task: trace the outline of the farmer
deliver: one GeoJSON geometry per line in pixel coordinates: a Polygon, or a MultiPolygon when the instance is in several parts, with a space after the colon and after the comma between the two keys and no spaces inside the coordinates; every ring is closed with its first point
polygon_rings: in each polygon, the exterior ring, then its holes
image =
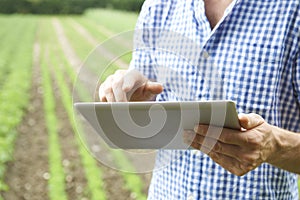
{"type": "Polygon", "coordinates": [[[156,166],[169,159],[169,163],[159,170],[154,171],[149,191],[149,199],[288,199],[298,200],[297,176],[300,172],[300,32],[300,0],[187,0],[182,1],[168,0],[149,0],[144,3],[137,23],[135,37],[135,49],[129,70],[119,71],[112,75],[100,86],[99,95],[101,101],[144,101],[156,99],[158,101],[178,101],[224,99],[235,101],[239,113],[248,113],[238,115],[242,130],[222,129],[212,126],[200,124],[193,130],[185,130],[183,140],[196,150],[160,150],[156,159],[156,166]],[[220,131],[220,134],[214,134],[211,130],[220,131]]]}

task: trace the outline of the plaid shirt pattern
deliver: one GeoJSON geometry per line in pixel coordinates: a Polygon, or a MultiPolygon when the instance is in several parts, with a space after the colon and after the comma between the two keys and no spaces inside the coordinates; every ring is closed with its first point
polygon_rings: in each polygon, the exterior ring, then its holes
{"type": "MultiPolygon", "coordinates": [[[[135,50],[129,67],[139,70],[150,79],[163,83],[165,91],[157,97],[157,101],[176,101],[229,99],[235,101],[237,105],[238,112],[243,113],[253,112],[259,114],[270,124],[295,132],[300,132],[300,5],[299,0],[234,0],[226,10],[225,15],[212,31],[205,15],[204,4],[203,0],[150,0],[145,2],[138,20],[135,33],[135,50]]],[[[241,177],[236,176],[228,172],[212,161],[209,157],[197,150],[159,150],[156,161],[156,169],[154,170],[148,198],[153,200],[164,199],[190,199],[263,199],[298,199],[297,179],[296,175],[267,164],[263,165],[241,177]]]]}

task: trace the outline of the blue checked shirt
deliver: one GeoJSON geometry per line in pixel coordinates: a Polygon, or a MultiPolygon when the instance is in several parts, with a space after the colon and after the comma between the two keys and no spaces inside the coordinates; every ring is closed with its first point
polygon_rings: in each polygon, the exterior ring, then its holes
{"type": "MultiPolygon", "coordinates": [[[[140,71],[150,79],[163,83],[165,91],[157,97],[157,101],[179,101],[221,99],[227,99],[236,101],[238,112],[243,113],[253,112],[259,114],[270,124],[295,132],[300,132],[300,6],[299,0],[234,0],[225,12],[224,16],[212,31],[205,15],[203,0],[150,0],[145,2],[139,17],[135,34],[135,50],[130,66],[140,71]]],[[[268,164],[263,164],[256,169],[241,177],[233,175],[212,161],[209,157],[197,150],[160,150],[157,156],[155,169],[149,191],[149,199],[157,200],[162,199],[174,200],[211,199],[260,199],[264,200],[273,199],[298,199],[297,176],[268,164]]]]}

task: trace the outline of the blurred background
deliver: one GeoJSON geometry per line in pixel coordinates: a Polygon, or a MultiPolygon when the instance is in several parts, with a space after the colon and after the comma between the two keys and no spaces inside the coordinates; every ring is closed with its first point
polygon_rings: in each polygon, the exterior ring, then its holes
{"type": "Polygon", "coordinates": [[[30,13],[35,14],[83,14],[87,8],[104,8],[117,9],[121,10],[138,12],[143,4],[143,0],[83,0],[63,0],[65,1],[57,0],[1,0],[0,5],[0,12],[6,14],[21,13],[26,14],[30,13]]]}
{"type": "MultiPolygon", "coordinates": [[[[133,31],[143,0],[0,0],[0,123],[0,199],[11,200],[68,200],[99,200],[146,199],[151,173],[128,173],[113,169],[102,164],[91,155],[90,151],[97,153],[101,150],[101,146],[92,145],[89,152],[83,144],[84,139],[77,132],[77,128],[73,118],[73,106],[72,102],[74,85],[79,70],[90,53],[98,45],[118,34],[125,31],[133,31]]],[[[131,39],[119,37],[117,43],[107,49],[102,49],[103,59],[108,60],[119,56],[114,54],[114,49],[127,49],[129,53],[113,64],[101,78],[104,79],[116,70],[128,66],[131,58],[131,39]]],[[[122,151],[106,152],[117,166],[127,166],[134,168],[131,160],[122,154],[122,151]]],[[[93,71],[85,70],[87,77],[94,75],[93,71]]],[[[79,99],[86,100],[84,93],[78,93],[79,99]]],[[[108,66],[102,66],[98,64],[99,70],[108,66]]]]}
{"type": "MultiPolygon", "coordinates": [[[[97,161],[90,153],[105,153],[116,166],[126,166],[133,170],[136,164],[120,151],[103,151],[99,145],[90,145],[90,151],[81,143],[85,140],[77,132],[78,128],[73,119],[74,115],[72,103],[74,90],[76,94],[76,98],[82,101],[91,100],[86,98],[84,91],[88,90],[89,85],[74,86],[80,68],[92,50],[102,43],[115,38],[108,46],[102,46],[96,70],[100,70],[104,72],[102,77],[95,77],[103,80],[116,70],[128,66],[131,58],[132,38],[115,36],[125,31],[133,31],[143,0],[0,0],[0,124],[0,199],[11,200],[97,200],[121,200],[146,199],[151,173],[134,173],[122,172],[106,166],[97,161]],[[115,57],[119,58],[108,67],[100,64],[102,59],[108,61],[115,57]],[[129,51],[129,53],[121,56],[115,50],[129,51]]],[[[95,75],[95,69],[87,69],[81,72],[81,78],[86,79],[95,75]]],[[[140,163],[136,165],[146,165],[146,163],[140,163]]]]}

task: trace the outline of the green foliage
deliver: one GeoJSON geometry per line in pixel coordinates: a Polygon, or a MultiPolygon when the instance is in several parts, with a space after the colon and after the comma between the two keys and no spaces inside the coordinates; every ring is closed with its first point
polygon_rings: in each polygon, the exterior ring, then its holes
{"type": "Polygon", "coordinates": [[[105,27],[113,33],[111,34],[118,34],[125,31],[130,31],[134,30],[136,22],[138,17],[138,13],[129,12],[123,11],[119,11],[108,9],[90,9],[85,12],[84,17],[91,20],[96,24],[101,27],[105,27]]]}
{"type": "MultiPolygon", "coordinates": [[[[80,35],[77,30],[74,29],[66,18],[60,18],[64,28],[64,31],[71,45],[81,60],[85,60],[90,53],[96,48],[97,44],[93,45],[88,43],[87,41],[82,38],[84,37],[80,35]]],[[[94,57],[89,57],[88,63],[85,62],[85,67],[89,68],[93,73],[99,74],[99,70],[103,71],[104,76],[108,76],[107,70],[110,72],[110,73],[113,72],[119,68],[117,66],[113,64],[108,67],[108,65],[111,61],[104,57],[96,55],[96,58],[94,53],[94,57]],[[108,69],[106,70],[105,69],[106,67],[108,69]],[[100,68],[98,67],[101,66],[100,68]]]]}
{"type": "Polygon", "coordinates": [[[65,1],[57,0],[3,0],[1,1],[0,2],[0,12],[5,13],[22,13],[45,14],[67,14],[71,13],[75,14],[79,14],[83,13],[84,10],[97,4],[100,6],[101,4],[96,0],[63,0],[65,1]]]}
{"type": "Polygon", "coordinates": [[[9,14],[14,13],[22,13],[45,14],[82,14],[85,10],[89,8],[102,7],[108,7],[125,10],[132,11],[139,11],[144,0],[99,0],[57,0],[0,0],[0,13],[5,13],[9,14]]]}
{"type": "Polygon", "coordinates": [[[298,186],[299,196],[299,200],[300,198],[300,177],[299,175],[298,182],[298,186]]]}
{"type": "MultiPolygon", "coordinates": [[[[67,63],[65,59],[67,59],[63,55],[62,49],[57,46],[58,42],[57,40],[53,40],[55,33],[54,32],[53,27],[49,27],[47,31],[48,39],[51,44],[53,44],[49,52],[49,58],[52,62],[54,76],[57,82],[59,90],[61,94],[61,98],[63,105],[65,108],[68,116],[70,120],[74,131],[76,131],[76,126],[73,117],[72,97],[64,76],[63,75],[63,71],[58,66],[68,67],[64,65],[67,63]]],[[[94,159],[81,144],[79,136],[76,133],[76,140],[79,150],[79,154],[80,154],[84,169],[86,178],[88,183],[88,189],[91,196],[91,200],[105,200],[106,196],[102,179],[102,170],[98,167],[96,162],[94,159]]],[[[74,76],[76,74],[70,73],[74,76]]]]}
{"type": "MultiPolygon", "coordinates": [[[[79,151],[84,168],[86,177],[88,182],[88,187],[91,195],[91,199],[93,200],[102,199],[106,199],[106,196],[104,190],[103,191],[102,173],[101,169],[97,167],[96,161],[91,156],[86,150],[80,143],[80,139],[78,135],[76,135],[76,138],[79,149],[79,151]]],[[[65,77],[64,79],[62,72],[61,74],[61,70],[58,69],[59,63],[56,57],[52,56],[51,58],[52,58],[54,62],[55,72],[55,76],[58,83],[61,94],[63,104],[66,110],[72,126],[74,131],[76,131],[76,126],[74,122],[73,121],[73,115],[74,117],[72,106],[72,97],[68,87],[67,86],[65,82],[65,77]]]]}
{"type": "Polygon", "coordinates": [[[65,191],[65,176],[61,162],[62,161],[61,156],[58,134],[57,125],[57,120],[55,114],[55,107],[53,94],[52,92],[51,81],[48,73],[46,64],[43,64],[43,71],[42,76],[43,80],[44,100],[44,106],[45,114],[47,129],[49,136],[49,169],[50,173],[49,186],[48,184],[49,190],[49,195],[50,199],[61,199],[63,200],[67,198],[65,191]]]}
{"type": "MultiPolygon", "coordinates": [[[[115,72],[119,68],[115,63],[111,63],[111,60],[105,57],[100,56],[93,51],[98,44],[93,45],[84,40],[82,35],[71,25],[73,19],[62,17],[64,18],[60,18],[63,25],[65,33],[71,45],[81,60],[85,60],[89,56],[87,61],[84,63],[86,67],[97,74],[101,74],[100,80],[101,82],[105,80],[107,76],[115,72]],[[90,54],[91,51],[95,54],[90,54]]],[[[108,51],[117,57],[120,56],[121,52],[130,52],[120,57],[121,60],[129,65],[131,58],[131,53],[130,49],[123,44],[118,41],[110,40],[107,43],[107,40],[115,34],[114,32],[106,28],[99,25],[92,20],[87,17],[83,18],[75,18],[77,23],[84,27],[99,43],[103,47],[108,51]],[[110,34],[104,33],[100,31],[104,28],[109,30],[110,34]],[[102,41],[106,41],[105,46],[104,47],[102,41]]],[[[116,11],[111,11],[112,13],[116,13],[120,18],[128,17],[136,20],[131,13],[116,11]]],[[[106,16],[110,13],[103,10],[96,10],[99,12],[105,11],[103,12],[107,14],[95,17],[95,20],[97,17],[106,16]]]]}
{"type": "MultiPolygon", "coordinates": [[[[28,91],[31,85],[31,73],[33,45],[35,37],[36,19],[32,16],[26,17],[22,15],[13,15],[8,18],[0,15],[0,24],[3,24],[0,34],[1,38],[0,43],[2,49],[0,49],[0,78],[5,72],[5,81],[0,82],[1,91],[0,98],[0,191],[9,189],[3,180],[5,172],[5,163],[12,159],[13,151],[13,146],[17,133],[14,128],[21,122],[25,107],[28,105],[29,95],[28,91]]],[[[56,40],[56,35],[51,24],[50,18],[42,16],[40,32],[37,36],[40,42],[43,54],[41,65],[43,74],[42,78],[43,86],[45,118],[47,123],[47,128],[49,139],[49,170],[50,174],[49,185],[49,194],[50,199],[66,199],[65,176],[61,162],[61,154],[58,135],[58,121],[55,111],[55,102],[49,69],[52,68],[54,77],[61,93],[62,102],[66,110],[72,126],[75,132],[78,127],[73,119],[73,110],[70,89],[67,85],[65,75],[69,76],[73,82],[76,78],[76,74],[70,66],[56,40]]],[[[106,199],[106,195],[102,177],[104,173],[95,160],[81,143],[81,137],[76,133],[76,140],[79,152],[84,169],[87,182],[87,187],[92,200],[106,199]]],[[[72,27],[68,21],[63,21],[68,38],[81,58],[86,57],[88,53],[93,47],[86,42],[72,27]]],[[[137,174],[122,173],[126,188],[136,195],[138,199],[145,199],[145,194],[142,193],[143,183],[137,174]]],[[[96,16],[91,15],[83,20],[75,19],[85,28],[89,26],[88,30],[100,43],[111,35],[106,33],[101,36],[97,37],[97,34],[101,34],[101,25],[96,23],[98,13],[94,13],[96,16]]],[[[120,153],[112,153],[118,165],[127,165],[132,169],[131,163],[120,153]]],[[[115,12],[119,14],[116,14],[111,10],[105,15],[123,16],[126,16],[125,12],[115,12]]],[[[105,76],[114,72],[118,66],[114,66],[105,71],[105,76]]],[[[112,34],[116,33],[117,29],[113,29],[109,27],[104,27],[112,34]]],[[[29,3],[39,3],[42,1],[36,0],[30,0],[29,3]]],[[[84,88],[80,88],[81,95],[85,97],[84,88]]],[[[1,5],[5,0],[0,3],[0,10],[3,9],[1,5]]],[[[128,16],[138,16],[135,14],[128,14],[128,16]]],[[[106,16],[105,19],[110,19],[106,16]]]]}
{"type": "MultiPolygon", "coordinates": [[[[121,174],[125,182],[125,186],[124,187],[130,191],[135,194],[137,199],[142,200],[146,199],[146,195],[143,192],[143,183],[141,179],[137,174],[131,173],[122,172],[121,174]]],[[[80,35],[76,34],[77,32],[70,25],[66,19],[62,20],[64,26],[63,26],[66,33],[71,42],[74,46],[75,50],[81,49],[88,49],[87,45],[87,41],[80,39],[80,35]],[[85,47],[80,49],[80,46],[85,47]]],[[[135,171],[133,166],[125,155],[121,151],[117,150],[111,150],[110,154],[111,153],[114,159],[116,164],[121,168],[125,168],[129,171],[135,171]]],[[[59,85],[63,94],[64,94],[62,98],[67,98],[71,95],[66,87],[63,81],[61,76],[60,78],[59,85]]],[[[86,156],[82,156],[84,163],[85,161],[87,166],[91,162],[95,162],[94,160],[85,149],[80,152],[84,155],[87,154],[86,156]],[[84,159],[85,158],[88,160],[84,161],[84,159]]],[[[76,75],[69,65],[64,61],[64,66],[68,72],[69,76],[74,83],[76,79],[76,75]]],[[[74,124],[75,122],[73,119],[73,111],[70,110],[70,119],[73,123],[74,130],[79,129],[77,130],[80,134],[82,132],[81,128],[78,124],[76,125],[74,124]]],[[[109,75],[113,73],[118,67],[112,67],[105,70],[103,80],[109,75]]],[[[85,90],[81,88],[76,88],[81,99],[86,99],[87,95],[84,92],[85,90]]],[[[98,33],[95,28],[89,27],[91,28],[86,29],[95,36],[95,33],[98,33]]],[[[71,101],[66,99],[64,103],[66,107],[70,109],[71,101]]],[[[75,19],[82,24],[89,23],[84,20],[75,19]]],[[[94,172],[90,171],[91,174],[97,174],[96,171],[94,172]]],[[[97,27],[97,24],[93,24],[94,27],[97,27]]],[[[82,51],[82,54],[86,54],[86,52],[82,51]]],[[[91,101],[93,99],[87,99],[87,101],[91,101]]],[[[57,72],[62,70],[56,69],[57,72]]],[[[92,170],[97,170],[95,169],[91,168],[92,170]]],[[[119,13],[121,12],[113,11],[119,13]]],[[[101,66],[100,64],[96,66],[101,66]]],[[[60,73],[58,75],[62,76],[60,73]]],[[[125,13],[120,14],[124,15],[125,13]]],[[[105,13],[108,14],[108,12],[105,13]]]]}
{"type": "Polygon", "coordinates": [[[121,10],[134,11],[139,11],[144,1],[145,0],[109,0],[106,5],[107,7],[121,10]]]}
{"type": "MultiPolygon", "coordinates": [[[[10,63],[14,61],[15,52],[19,45],[20,45],[20,41],[16,38],[19,38],[19,34],[24,30],[26,30],[26,26],[27,26],[26,20],[18,20],[19,17],[13,16],[8,19],[7,20],[2,22],[4,26],[4,28],[0,30],[1,39],[0,42],[0,46],[6,47],[0,50],[0,90],[3,85],[2,83],[4,83],[6,78],[7,78],[9,73],[13,70],[14,64],[10,63]]],[[[3,95],[8,95],[12,93],[8,92],[3,95]]],[[[2,19],[5,17],[1,18],[2,19]]]]}
{"type": "MultiPolygon", "coordinates": [[[[105,27],[95,23],[95,21],[87,18],[79,17],[81,18],[76,19],[76,22],[86,29],[91,35],[91,36],[97,40],[99,44],[109,52],[120,57],[120,59],[128,64],[130,63],[131,59],[131,55],[133,43],[133,32],[127,32],[123,34],[118,34],[105,27]]],[[[104,19],[99,18],[100,21],[104,19]]],[[[129,25],[128,28],[130,27],[129,25]]]]}
{"type": "MultiPolygon", "coordinates": [[[[123,179],[124,179],[126,184],[125,186],[127,189],[135,194],[137,199],[142,200],[146,200],[147,198],[145,194],[143,192],[143,183],[141,179],[137,174],[131,173],[122,172],[123,179]]],[[[124,168],[129,171],[134,171],[134,167],[130,162],[127,157],[123,154],[121,150],[114,149],[110,149],[112,150],[110,151],[113,156],[114,160],[118,167],[124,169],[124,168]]]]}
{"type": "MultiPolygon", "coordinates": [[[[3,61],[0,70],[1,75],[5,74],[5,81],[1,84],[0,103],[0,177],[0,191],[9,189],[4,182],[5,168],[5,164],[12,159],[12,157],[14,146],[14,142],[17,135],[16,128],[19,123],[22,119],[24,112],[24,110],[28,104],[29,98],[28,92],[31,86],[31,77],[32,55],[36,24],[36,20],[31,17],[23,17],[19,20],[24,24],[21,31],[24,33],[20,36],[19,32],[16,33],[12,32],[2,33],[5,35],[12,35],[10,36],[5,36],[8,42],[12,42],[13,48],[9,45],[3,46],[0,51],[0,58],[3,61]],[[7,52],[13,53],[10,58],[11,61],[5,60],[5,55],[9,55],[7,52]],[[6,50],[6,48],[12,49],[10,50],[6,50]],[[18,41],[18,43],[12,41],[18,41]]],[[[10,19],[14,18],[5,18],[11,25],[7,25],[7,31],[12,30],[12,26],[17,29],[10,19]]],[[[3,41],[4,44],[7,41],[3,41]]]]}
{"type": "Polygon", "coordinates": [[[65,17],[60,17],[62,18],[59,18],[64,30],[64,32],[68,40],[78,56],[82,60],[84,60],[89,54],[96,46],[96,44],[93,46],[86,41],[84,39],[71,25],[67,20],[65,17]]]}
{"type": "MultiPolygon", "coordinates": [[[[55,108],[55,100],[53,92],[52,83],[49,67],[49,59],[47,54],[49,53],[49,45],[44,44],[42,53],[44,53],[41,63],[43,94],[44,100],[44,104],[45,118],[47,130],[49,138],[49,168],[50,176],[48,184],[49,191],[49,195],[50,199],[61,200],[66,200],[67,196],[65,190],[65,177],[64,170],[62,164],[62,157],[60,149],[58,133],[58,121],[56,117],[55,108]]],[[[44,41],[45,35],[41,35],[41,45],[44,41]]],[[[46,31],[48,27],[44,26],[40,28],[46,31]]]]}

